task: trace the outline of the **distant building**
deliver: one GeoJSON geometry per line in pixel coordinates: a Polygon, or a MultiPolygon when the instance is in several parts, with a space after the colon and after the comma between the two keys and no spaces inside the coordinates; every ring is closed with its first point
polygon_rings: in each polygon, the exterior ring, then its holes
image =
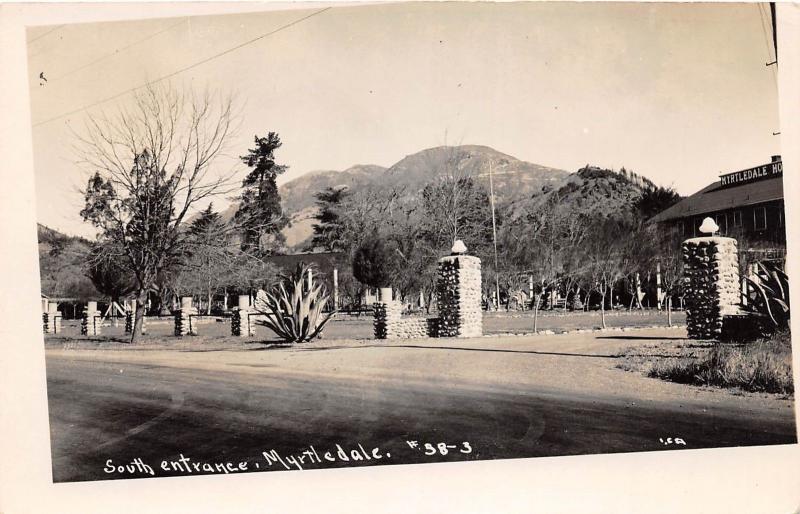
{"type": "Polygon", "coordinates": [[[784,254],[786,241],[782,162],[780,156],[773,156],[770,163],[722,175],[718,180],[655,216],[650,221],[675,227],[686,238],[702,236],[698,229],[705,217],[712,217],[720,228],[720,234],[738,239],[741,251],[761,251],[784,254]]]}

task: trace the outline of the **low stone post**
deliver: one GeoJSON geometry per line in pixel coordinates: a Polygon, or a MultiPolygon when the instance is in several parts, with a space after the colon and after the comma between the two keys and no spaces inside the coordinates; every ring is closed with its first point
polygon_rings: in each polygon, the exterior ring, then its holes
{"type": "Polygon", "coordinates": [[[658,310],[662,310],[662,300],[664,296],[662,293],[662,283],[660,262],[656,262],[656,301],[658,310]]]}
{"type": "Polygon", "coordinates": [[[101,331],[101,324],[97,318],[101,315],[97,308],[97,301],[89,301],[83,314],[81,326],[81,334],[92,336],[100,335],[101,331]]]}
{"type": "Polygon", "coordinates": [[[181,337],[187,335],[197,335],[196,320],[192,321],[191,316],[197,315],[197,310],[192,305],[192,296],[181,297],[181,308],[175,312],[175,327],[174,332],[175,336],[181,337]]]}
{"type": "Polygon", "coordinates": [[[373,331],[376,339],[391,339],[397,336],[394,331],[401,319],[402,315],[402,304],[391,299],[391,288],[388,288],[388,296],[384,288],[382,288],[379,300],[373,304],[374,319],[373,320],[373,331]]]}
{"type": "Polygon", "coordinates": [[[339,294],[338,273],[338,269],[334,267],[333,272],[333,308],[338,310],[339,306],[339,294]]]}
{"type": "Polygon", "coordinates": [[[481,261],[478,257],[466,255],[467,249],[461,241],[456,241],[451,251],[451,255],[441,258],[438,263],[438,276],[436,289],[439,318],[438,337],[477,337],[482,335],[481,286],[481,261]]]}
{"type": "Polygon", "coordinates": [[[61,333],[61,316],[58,310],[58,306],[57,302],[49,302],[45,300],[43,304],[44,311],[42,315],[43,323],[43,332],[47,334],[54,333],[52,334],[61,333]]]}
{"type": "Polygon", "coordinates": [[[731,238],[713,236],[688,239],[683,244],[684,279],[685,285],[685,306],[687,314],[687,329],[690,339],[709,339],[720,340],[723,328],[723,317],[727,314],[738,314],[741,291],[738,266],[737,241],[731,238]]]}
{"type": "MultiPolygon", "coordinates": [[[[135,319],[137,307],[137,300],[134,299],[129,301],[126,305],[125,320],[125,334],[132,334],[135,323],[135,319]]],[[[147,317],[143,316],[142,321],[142,334],[146,334],[146,318],[147,317]]]]}
{"type": "Polygon", "coordinates": [[[136,301],[131,299],[131,301],[125,300],[125,321],[124,330],[125,334],[131,334],[133,330],[134,322],[135,309],[136,301]]]}
{"type": "Polygon", "coordinates": [[[231,321],[231,333],[233,336],[246,337],[255,335],[254,325],[250,320],[250,295],[238,295],[238,305],[233,311],[231,321]]]}

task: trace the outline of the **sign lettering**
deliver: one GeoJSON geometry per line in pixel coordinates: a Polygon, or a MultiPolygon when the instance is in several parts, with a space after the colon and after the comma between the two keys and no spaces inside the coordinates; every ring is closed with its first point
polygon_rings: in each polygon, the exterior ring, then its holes
{"type": "Polygon", "coordinates": [[[723,175],[719,178],[721,187],[729,187],[773,177],[782,176],[783,171],[782,166],[782,162],[778,161],[748,169],[723,175]]]}

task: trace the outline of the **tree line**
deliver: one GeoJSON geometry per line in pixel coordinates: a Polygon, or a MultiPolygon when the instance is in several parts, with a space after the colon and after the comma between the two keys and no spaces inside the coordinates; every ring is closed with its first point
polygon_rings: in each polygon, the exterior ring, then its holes
{"type": "Polygon", "coordinates": [[[282,145],[278,134],[270,132],[264,137],[255,136],[255,146],[240,158],[249,170],[242,183],[234,179],[235,169],[225,172],[220,157],[228,152],[237,118],[232,99],[213,93],[183,93],[167,85],[149,87],[136,94],[132,106],[121,108],[112,116],[89,116],[83,133],[76,135],[82,163],[93,172],[84,191],[84,207],[79,214],[98,229],[98,236],[90,254],[89,274],[96,288],[113,299],[133,294],[137,303],[132,343],[140,333],[148,297],[154,292],[164,306],[168,306],[172,297],[202,291],[209,311],[212,297],[218,292],[248,292],[263,287],[274,279],[277,271],[263,259],[281,248],[283,242],[280,231],[285,224],[275,179],[287,168],[276,163],[274,153],[282,145]],[[226,223],[213,209],[213,203],[198,213],[198,205],[234,193],[239,206],[232,220],[226,223]]]}
{"type": "MultiPolygon", "coordinates": [[[[661,288],[668,298],[679,292],[681,272],[680,236],[667,228],[646,224],[651,215],[677,202],[680,197],[671,189],[656,186],[642,177],[623,169],[618,173],[641,188],[641,196],[626,209],[605,215],[582,211],[563,201],[562,192],[547,190],[546,201],[496,205],[497,267],[495,261],[490,198],[485,186],[458,169],[458,150],[453,148],[453,155],[437,168],[430,170],[431,180],[419,190],[408,191],[408,186],[365,187],[354,191],[344,187],[326,189],[316,194],[318,208],[310,247],[342,253],[352,265],[350,271],[361,294],[365,287],[393,287],[396,299],[413,303],[421,292],[427,310],[434,297],[437,259],[448,253],[455,240],[463,240],[470,253],[482,259],[484,296],[488,304],[496,304],[495,284],[499,284],[500,302],[507,307],[516,299],[538,309],[552,292],[567,297],[570,309],[593,301],[603,311],[614,303],[614,292],[625,291],[641,307],[638,291],[643,285],[655,281],[656,269],[660,269],[661,288]],[[533,282],[533,299],[529,294],[533,282]]],[[[611,173],[586,166],[587,173],[611,173]]]]}

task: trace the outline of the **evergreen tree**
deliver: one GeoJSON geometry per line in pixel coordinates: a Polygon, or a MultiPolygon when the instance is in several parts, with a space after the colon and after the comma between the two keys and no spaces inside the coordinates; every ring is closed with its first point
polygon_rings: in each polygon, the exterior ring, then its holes
{"type": "Polygon", "coordinates": [[[273,237],[275,242],[279,244],[283,241],[280,231],[287,224],[282,215],[281,201],[276,182],[277,176],[286,171],[287,166],[276,164],[274,153],[282,144],[277,133],[269,132],[266,138],[255,136],[255,148],[249,150],[248,154],[241,157],[242,161],[252,169],[242,182],[243,190],[240,199],[240,204],[234,218],[242,232],[242,248],[246,250],[256,250],[266,254],[275,249],[270,247],[262,238],[268,235],[273,237]]]}
{"type": "Polygon", "coordinates": [[[311,249],[321,248],[327,251],[347,251],[349,244],[343,239],[344,227],[340,212],[342,202],[350,193],[347,187],[330,187],[315,194],[317,200],[318,212],[314,217],[316,221],[313,227],[314,234],[310,244],[311,249]]]}
{"type": "Polygon", "coordinates": [[[648,187],[643,192],[641,198],[635,203],[634,207],[643,219],[647,220],[665,210],[680,201],[681,197],[674,189],[667,187],[648,187]]]}

